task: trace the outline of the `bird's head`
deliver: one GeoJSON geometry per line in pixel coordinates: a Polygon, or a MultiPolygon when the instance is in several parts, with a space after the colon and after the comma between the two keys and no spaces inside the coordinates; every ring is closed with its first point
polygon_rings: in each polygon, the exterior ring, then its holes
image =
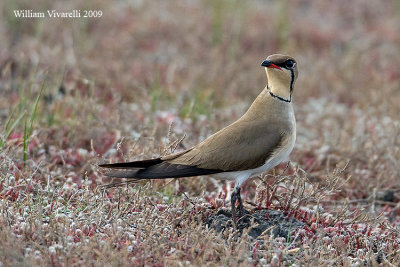
{"type": "Polygon", "coordinates": [[[294,84],[297,78],[298,74],[297,64],[295,60],[291,57],[287,55],[274,54],[267,57],[267,59],[262,62],[261,66],[265,67],[266,72],[268,79],[268,87],[271,93],[279,98],[283,99],[285,101],[290,102],[294,84]]]}

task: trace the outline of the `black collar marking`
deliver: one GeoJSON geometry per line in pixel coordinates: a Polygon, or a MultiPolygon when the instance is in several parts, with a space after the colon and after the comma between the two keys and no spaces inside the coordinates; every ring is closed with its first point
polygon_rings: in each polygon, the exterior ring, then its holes
{"type": "Polygon", "coordinates": [[[290,99],[286,99],[272,93],[272,92],[268,86],[267,87],[269,91],[269,94],[273,97],[278,99],[279,100],[290,103],[291,101],[291,97],[290,99]]]}
{"type": "Polygon", "coordinates": [[[278,99],[279,100],[290,103],[291,101],[293,89],[294,79],[294,74],[293,69],[290,69],[291,74],[290,89],[290,98],[288,99],[286,99],[274,94],[269,87],[268,83],[267,86],[267,88],[269,92],[269,94],[273,97],[278,99]]]}

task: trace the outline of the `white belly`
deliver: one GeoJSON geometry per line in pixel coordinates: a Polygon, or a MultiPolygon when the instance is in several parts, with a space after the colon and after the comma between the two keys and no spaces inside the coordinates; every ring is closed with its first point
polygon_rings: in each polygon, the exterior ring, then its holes
{"type": "Polygon", "coordinates": [[[269,170],[276,166],[282,162],[287,161],[290,154],[294,147],[295,142],[296,138],[296,133],[295,131],[291,134],[293,135],[288,136],[285,142],[282,146],[282,148],[276,151],[265,163],[265,164],[258,168],[254,169],[251,176],[260,174],[269,170]]]}

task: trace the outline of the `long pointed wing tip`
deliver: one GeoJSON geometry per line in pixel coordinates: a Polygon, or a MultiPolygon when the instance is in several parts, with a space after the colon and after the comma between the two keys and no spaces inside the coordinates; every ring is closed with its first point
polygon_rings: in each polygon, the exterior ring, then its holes
{"type": "Polygon", "coordinates": [[[102,174],[105,176],[112,178],[122,178],[135,179],[135,174],[136,176],[137,171],[112,171],[102,174]]]}
{"type": "Polygon", "coordinates": [[[149,167],[153,166],[162,162],[161,158],[155,158],[153,159],[143,160],[128,162],[121,162],[105,164],[100,164],[97,166],[104,168],[124,169],[140,169],[149,167]]]}
{"type": "Polygon", "coordinates": [[[112,166],[112,164],[98,164],[98,167],[105,168],[111,168],[112,166]]]}
{"type": "Polygon", "coordinates": [[[106,168],[121,169],[126,169],[130,167],[128,166],[123,166],[127,163],[111,163],[109,164],[99,164],[98,166],[102,168],[106,168]]]}

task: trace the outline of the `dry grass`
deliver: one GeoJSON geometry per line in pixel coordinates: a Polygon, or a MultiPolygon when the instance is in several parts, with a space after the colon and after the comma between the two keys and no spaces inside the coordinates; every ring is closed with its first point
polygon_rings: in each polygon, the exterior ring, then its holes
{"type": "Polygon", "coordinates": [[[0,265],[170,265],[329,265],[400,265],[400,197],[399,193],[400,115],[400,5],[398,1],[299,1],[134,1],[130,3],[102,1],[7,1],[0,3],[0,163],[0,265]],[[246,183],[242,193],[247,202],[247,209],[267,208],[278,209],[308,225],[295,236],[286,239],[264,236],[263,246],[244,236],[238,240],[233,229],[223,237],[201,224],[209,214],[228,203],[231,184],[211,179],[187,179],[151,182],[115,189],[100,190],[99,186],[108,183],[97,166],[98,162],[146,158],[171,152],[170,144],[186,135],[178,150],[192,145],[239,117],[266,84],[265,74],[259,64],[267,55],[278,52],[292,54],[299,61],[300,77],[295,87],[294,100],[298,130],[296,147],[292,154],[290,167],[280,166],[269,174],[246,183]],[[12,9],[47,10],[100,9],[104,17],[95,19],[15,19],[12,9]],[[32,112],[43,81],[45,85],[36,113],[32,112]]]}

